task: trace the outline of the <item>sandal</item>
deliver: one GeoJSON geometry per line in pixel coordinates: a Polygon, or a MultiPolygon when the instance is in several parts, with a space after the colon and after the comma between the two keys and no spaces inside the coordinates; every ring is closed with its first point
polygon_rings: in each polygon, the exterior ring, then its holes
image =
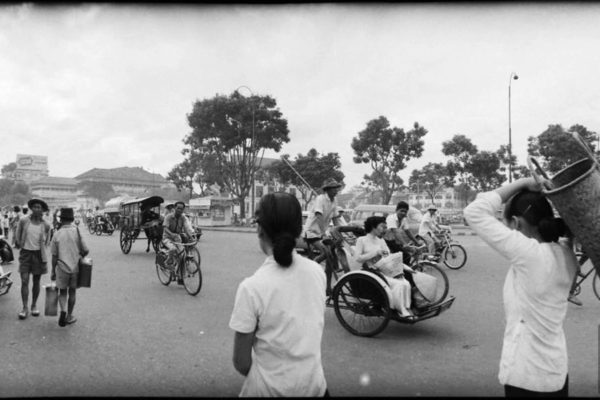
{"type": "Polygon", "coordinates": [[[70,316],[66,319],[66,324],[73,324],[78,320],[73,316],[72,315],[70,316]]]}
{"type": "Polygon", "coordinates": [[[35,317],[39,316],[40,314],[40,312],[38,308],[36,307],[32,307],[31,310],[31,315],[35,317]]]}
{"type": "Polygon", "coordinates": [[[18,314],[18,318],[21,320],[22,320],[26,319],[28,315],[28,311],[27,310],[23,310],[18,314]]]}

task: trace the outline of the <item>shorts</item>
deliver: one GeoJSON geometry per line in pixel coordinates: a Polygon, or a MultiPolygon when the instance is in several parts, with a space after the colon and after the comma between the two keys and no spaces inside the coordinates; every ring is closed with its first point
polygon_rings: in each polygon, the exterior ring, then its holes
{"type": "Polygon", "coordinates": [[[58,289],[77,288],[78,273],[68,273],[58,268],[56,270],[56,286],[58,289]]]}
{"type": "Polygon", "coordinates": [[[42,275],[48,273],[47,263],[42,262],[41,254],[41,250],[31,250],[21,249],[19,253],[19,273],[29,273],[35,275],[42,275]]]}

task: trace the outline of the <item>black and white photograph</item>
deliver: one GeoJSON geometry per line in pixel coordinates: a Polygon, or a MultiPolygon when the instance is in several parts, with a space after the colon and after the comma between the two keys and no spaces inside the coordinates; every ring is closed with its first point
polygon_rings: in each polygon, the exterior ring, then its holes
{"type": "Polygon", "coordinates": [[[421,3],[333,2],[315,3],[5,3],[0,10],[0,397],[592,397],[600,394],[600,3],[421,3]]]}

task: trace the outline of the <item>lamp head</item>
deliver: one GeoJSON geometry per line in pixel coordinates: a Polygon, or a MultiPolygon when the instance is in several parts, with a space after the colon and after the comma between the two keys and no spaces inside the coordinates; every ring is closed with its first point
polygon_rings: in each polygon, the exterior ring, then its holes
{"type": "Polygon", "coordinates": [[[518,80],[519,76],[518,78],[518,75],[514,74],[513,78],[514,80],[518,80]]]}

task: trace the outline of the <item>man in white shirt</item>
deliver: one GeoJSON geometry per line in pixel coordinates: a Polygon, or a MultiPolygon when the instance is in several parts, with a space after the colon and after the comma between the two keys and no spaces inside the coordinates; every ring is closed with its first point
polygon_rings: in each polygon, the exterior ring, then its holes
{"type": "Polygon", "coordinates": [[[409,206],[407,202],[401,201],[397,204],[395,213],[390,213],[386,219],[387,230],[383,237],[392,253],[403,252],[403,263],[409,265],[411,256],[414,251],[406,243],[405,244],[400,232],[404,232],[408,238],[416,245],[419,243],[412,233],[409,229],[407,217],[409,206]]]}
{"type": "MultiPolygon", "coordinates": [[[[324,192],[317,196],[314,204],[305,225],[305,241],[316,248],[318,251],[327,256],[327,264],[337,269],[333,264],[328,246],[322,244],[322,239],[331,221],[336,226],[341,225],[340,218],[341,214],[336,202],[335,197],[343,185],[332,178],[328,178],[323,184],[321,188],[324,192]]],[[[326,271],[327,285],[327,295],[329,296],[330,285],[332,273],[327,267],[326,271]]]]}
{"type": "Polygon", "coordinates": [[[428,249],[429,253],[434,254],[437,246],[440,242],[436,237],[435,234],[440,232],[441,228],[437,224],[434,216],[437,210],[435,205],[431,204],[428,208],[428,213],[425,213],[421,221],[418,234],[426,241],[428,245],[428,249]]]}

